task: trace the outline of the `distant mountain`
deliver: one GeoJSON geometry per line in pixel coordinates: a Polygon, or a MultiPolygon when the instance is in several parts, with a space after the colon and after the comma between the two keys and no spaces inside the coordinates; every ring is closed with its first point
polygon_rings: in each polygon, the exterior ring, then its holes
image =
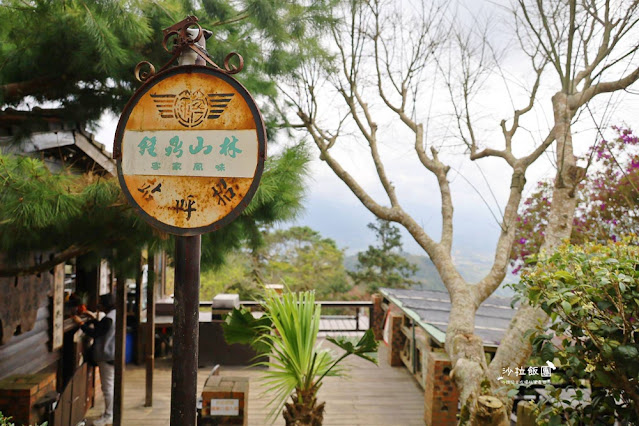
{"type": "MultiPolygon", "coordinates": [[[[402,253],[408,261],[418,266],[418,270],[412,279],[420,284],[414,288],[432,290],[445,291],[445,287],[432,261],[427,256],[402,253]]],[[[344,263],[345,269],[349,271],[356,271],[358,263],[357,254],[345,256],[344,263]]]]}
{"type": "MultiPolygon", "coordinates": [[[[445,291],[445,287],[432,261],[426,256],[407,253],[401,253],[409,262],[418,265],[418,270],[412,279],[420,283],[414,288],[419,289],[445,291]]],[[[464,257],[457,254],[454,258],[455,264],[463,277],[471,283],[479,282],[488,272],[491,266],[491,261],[486,258],[482,258],[478,256],[471,258],[464,257]]],[[[346,270],[351,271],[356,271],[358,263],[357,258],[357,254],[345,256],[344,263],[346,270]]],[[[502,286],[496,291],[495,295],[506,297],[513,295],[512,290],[502,286]]],[[[510,283],[516,281],[518,278],[508,272],[505,282],[510,283]]]]}

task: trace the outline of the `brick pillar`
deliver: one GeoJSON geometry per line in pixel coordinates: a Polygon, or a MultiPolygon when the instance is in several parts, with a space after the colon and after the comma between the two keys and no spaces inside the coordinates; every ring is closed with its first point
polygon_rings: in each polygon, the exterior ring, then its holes
{"type": "Polygon", "coordinates": [[[402,314],[391,312],[389,315],[390,337],[389,360],[389,365],[394,366],[402,366],[403,364],[401,357],[401,353],[405,343],[406,338],[401,329],[403,317],[402,314]]]}
{"type": "Polygon", "coordinates": [[[39,374],[20,374],[11,376],[0,381],[0,410],[4,415],[13,417],[12,421],[18,424],[40,424],[44,419],[42,414],[39,410],[34,408],[34,404],[48,392],[55,391],[56,387],[55,373],[41,373],[39,374]]]}
{"type": "Polygon", "coordinates": [[[372,314],[371,313],[372,318],[370,320],[370,326],[373,331],[376,340],[382,340],[383,338],[384,316],[384,312],[382,306],[382,302],[383,298],[381,294],[373,294],[371,298],[373,303],[372,314]]]}
{"type": "Polygon", "coordinates": [[[451,364],[447,354],[443,352],[430,352],[426,354],[428,361],[426,365],[426,377],[424,393],[424,420],[426,426],[454,426],[458,424],[457,417],[458,411],[459,393],[453,381],[450,377],[451,364]]]}

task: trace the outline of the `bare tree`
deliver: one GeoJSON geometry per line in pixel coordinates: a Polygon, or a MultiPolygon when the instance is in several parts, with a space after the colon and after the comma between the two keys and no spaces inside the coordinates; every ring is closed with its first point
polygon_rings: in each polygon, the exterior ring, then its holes
{"type": "Polygon", "coordinates": [[[632,60],[639,47],[637,1],[555,0],[518,0],[512,6],[511,24],[517,52],[528,60],[530,77],[522,104],[515,108],[511,116],[499,123],[503,140],[495,146],[481,136],[472,109],[487,78],[505,75],[496,50],[490,43],[487,32],[456,30],[464,20],[451,21],[449,11],[429,2],[413,9],[407,18],[394,9],[393,2],[349,0],[336,13],[336,23],[331,29],[330,45],[335,48],[335,58],[309,61],[298,79],[290,82],[288,96],[304,127],[320,151],[320,157],[374,216],[402,225],[433,261],[449,293],[452,305],[446,336],[446,350],[453,364],[452,375],[461,392],[462,420],[480,424],[508,424],[508,413],[512,403],[497,380],[504,367],[524,365],[531,353],[531,345],[524,337],[526,330],[548,320],[542,312],[527,305],[520,306],[493,360],[487,363],[481,338],[475,334],[475,314],[478,308],[501,284],[507,272],[510,250],[515,238],[515,223],[525,184],[526,170],[554,145],[557,166],[550,218],[543,249],[551,250],[570,235],[576,204],[575,187],[583,176],[573,149],[572,129],[580,118],[579,114],[598,95],[626,89],[639,78],[639,68],[632,60]],[[456,127],[456,139],[462,141],[470,160],[477,161],[491,157],[500,159],[511,169],[508,196],[499,222],[500,230],[492,266],[484,278],[476,283],[467,283],[455,266],[451,253],[453,238],[453,200],[444,153],[427,135],[426,128],[434,117],[421,120],[419,91],[433,82],[436,74],[451,99],[450,106],[456,127]],[[379,147],[383,142],[379,124],[390,116],[410,131],[415,155],[421,164],[437,181],[441,203],[441,238],[437,241],[405,210],[385,166],[379,147]],[[385,197],[374,197],[333,154],[335,145],[364,140],[385,197]],[[531,137],[521,125],[525,116],[543,104],[542,94],[551,98],[552,120],[547,130],[527,152],[523,139],[531,137]]]}

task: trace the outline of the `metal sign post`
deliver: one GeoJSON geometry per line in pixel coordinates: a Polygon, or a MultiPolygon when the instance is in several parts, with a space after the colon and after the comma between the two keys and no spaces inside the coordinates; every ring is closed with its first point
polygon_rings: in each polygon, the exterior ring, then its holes
{"type": "Polygon", "coordinates": [[[210,34],[198,26],[196,17],[190,17],[164,30],[164,47],[174,56],[156,75],[151,64],[142,61],[136,68],[136,76],[144,83],[135,93],[122,113],[116,133],[114,151],[120,184],[128,201],[148,223],[160,230],[176,235],[174,341],[171,404],[171,426],[195,426],[196,408],[199,320],[199,291],[201,234],[214,231],[231,222],[246,208],[256,191],[263,171],[266,152],[266,132],[261,114],[249,92],[230,75],[241,71],[244,59],[234,52],[225,57],[224,68],[217,66],[207,55],[203,41],[210,34]],[[229,66],[229,60],[235,56],[239,61],[239,67],[229,66]],[[179,58],[180,66],[169,68],[173,61],[179,58]],[[151,67],[149,73],[140,72],[143,65],[151,67]],[[173,36],[173,48],[167,48],[173,36]]]}

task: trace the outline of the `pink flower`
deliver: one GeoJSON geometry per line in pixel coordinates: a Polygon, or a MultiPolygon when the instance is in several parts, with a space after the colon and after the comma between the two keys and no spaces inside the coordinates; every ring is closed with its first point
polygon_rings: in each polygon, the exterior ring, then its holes
{"type": "Polygon", "coordinates": [[[520,237],[519,244],[525,244],[527,241],[527,239],[522,237],[521,239],[520,237]]]}

